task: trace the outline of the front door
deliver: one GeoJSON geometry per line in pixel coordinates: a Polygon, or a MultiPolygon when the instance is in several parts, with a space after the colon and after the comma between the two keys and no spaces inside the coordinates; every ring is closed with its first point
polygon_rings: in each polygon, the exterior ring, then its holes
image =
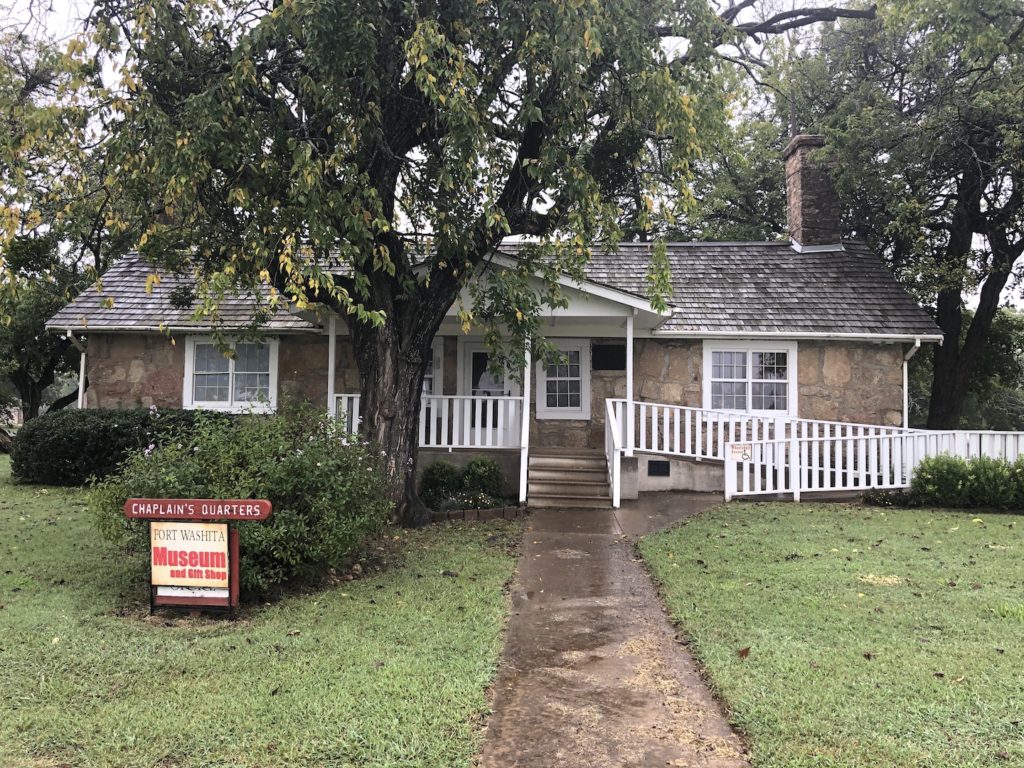
{"type": "Polygon", "coordinates": [[[518,444],[522,401],[510,402],[508,398],[520,398],[520,385],[506,371],[497,375],[488,368],[492,356],[485,343],[465,343],[462,364],[461,393],[471,399],[463,403],[463,412],[468,421],[469,430],[476,435],[478,425],[487,434],[481,434],[479,441],[474,437],[473,443],[488,446],[505,446],[518,444]],[[490,402],[490,398],[501,398],[490,402]]]}

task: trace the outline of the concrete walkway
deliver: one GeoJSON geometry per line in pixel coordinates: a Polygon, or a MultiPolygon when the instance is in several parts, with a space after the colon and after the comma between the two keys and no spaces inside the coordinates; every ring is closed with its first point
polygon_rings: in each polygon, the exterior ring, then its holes
{"type": "Polygon", "coordinates": [[[685,766],[715,768],[747,766],[742,746],[703,682],[689,653],[677,641],[649,577],[633,552],[633,542],[640,536],[721,501],[717,496],[675,493],[650,495],[638,502],[625,502],[622,510],[536,510],[529,519],[512,595],[512,609],[494,701],[480,764],[486,768],[564,768],[617,766],[685,766]]]}

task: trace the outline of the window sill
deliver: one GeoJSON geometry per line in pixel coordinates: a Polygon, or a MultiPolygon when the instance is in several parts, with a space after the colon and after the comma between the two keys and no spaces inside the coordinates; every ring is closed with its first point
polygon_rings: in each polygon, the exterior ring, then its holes
{"type": "Polygon", "coordinates": [[[183,409],[190,410],[204,410],[228,413],[247,414],[245,413],[262,414],[268,414],[276,412],[276,405],[272,403],[240,403],[229,404],[218,402],[194,402],[185,405],[183,409]]]}
{"type": "Polygon", "coordinates": [[[562,420],[585,421],[590,421],[591,416],[589,411],[577,410],[546,409],[537,408],[535,414],[536,420],[562,420]]]}

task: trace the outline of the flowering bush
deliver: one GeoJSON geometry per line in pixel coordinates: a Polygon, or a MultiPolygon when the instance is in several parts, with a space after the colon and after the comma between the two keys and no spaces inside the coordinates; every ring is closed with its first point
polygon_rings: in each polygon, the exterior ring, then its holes
{"type": "Polygon", "coordinates": [[[391,505],[380,456],[364,445],[348,443],[334,421],[306,407],[297,407],[282,414],[240,417],[227,421],[204,414],[197,417],[194,430],[163,443],[148,444],[126,458],[119,472],[96,484],[90,494],[90,507],[103,535],[135,552],[149,548],[145,522],[125,520],[121,509],[127,498],[267,498],[275,509],[268,521],[240,523],[242,589],[260,595],[279,585],[296,580],[316,580],[332,568],[339,567],[388,522],[391,505]]]}
{"type": "Polygon", "coordinates": [[[503,480],[500,467],[493,459],[480,458],[470,461],[462,471],[448,462],[438,461],[427,466],[423,472],[420,485],[420,496],[424,503],[438,511],[453,509],[483,509],[503,506],[509,502],[502,495],[503,480]]]}

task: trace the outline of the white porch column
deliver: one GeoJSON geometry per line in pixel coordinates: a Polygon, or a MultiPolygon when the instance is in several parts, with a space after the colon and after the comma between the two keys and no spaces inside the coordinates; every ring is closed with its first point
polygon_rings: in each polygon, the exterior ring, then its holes
{"type": "Polygon", "coordinates": [[[86,391],[85,387],[87,364],[86,358],[87,352],[83,347],[80,352],[80,366],[78,386],[78,409],[85,409],[86,391]]]}
{"type": "Polygon", "coordinates": [[[335,389],[336,367],[336,322],[337,318],[335,314],[331,312],[328,323],[328,371],[327,390],[328,414],[333,417],[336,416],[335,389]]]}
{"type": "Polygon", "coordinates": [[[520,503],[525,503],[527,499],[530,426],[530,415],[532,363],[531,347],[528,342],[524,354],[524,368],[522,392],[522,405],[521,414],[522,420],[520,442],[520,484],[519,499],[520,503]]]}
{"type": "Polygon", "coordinates": [[[626,317],[626,439],[624,443],[626,456],[633,456],[634,442],[635,411],[633,403],[634,397],[633,378],[634,358],[634,312],[626,317]]]}

